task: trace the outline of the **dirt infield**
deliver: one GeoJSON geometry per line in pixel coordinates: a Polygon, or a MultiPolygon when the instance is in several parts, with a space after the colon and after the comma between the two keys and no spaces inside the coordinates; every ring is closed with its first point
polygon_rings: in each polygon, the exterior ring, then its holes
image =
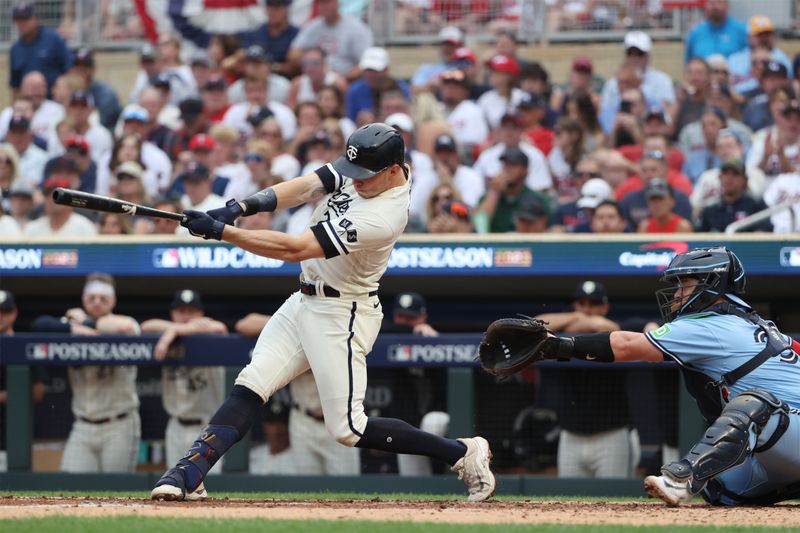
{"type": "Polygon", "coordinates": [[[800,506],[790,504],[764,508],[713,508],[699,503],[679,508],[669,508],[657,502],[595,502],[537,501],[503,502],[493,501],[476,504],[457,501],[434,502],[341,500],[251,500],[211,499],[203,503],[160,502],[131,498],[94,498],[60,497],[34,498],[9,496],[0,498],[0,519],[23,518],[63,515],[87,517],[122,515],[169,517],[248,518],[338,520],[355,520],[490,524],[512,523],[517,524],[535,524],[550,523],[573,524],[680,525],[716,525],[800,527],[800,506]]]}

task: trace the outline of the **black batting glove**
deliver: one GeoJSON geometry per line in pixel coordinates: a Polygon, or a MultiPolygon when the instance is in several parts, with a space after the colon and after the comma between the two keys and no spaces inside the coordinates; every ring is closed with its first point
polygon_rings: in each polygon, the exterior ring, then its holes
{"type": "Polygon", "coordinates": [[[216,220],[228,225],[233,225],[234,221],[244,214],[244,211],[239,202],[234,199],[231,199],[226,202],[225,207],[218,208],[207,211],[206,214],[216,220]]]}
{"type": "Polygon", "coordinates": [[[222,234],[225,227],[224,223],[211,217],[206,213],[194,210],[184,210],[185,218],[179,223],[184,227],[186,227],[193,236],[201,237],[207,240],[210,239],[221,240],[222,234]]]}

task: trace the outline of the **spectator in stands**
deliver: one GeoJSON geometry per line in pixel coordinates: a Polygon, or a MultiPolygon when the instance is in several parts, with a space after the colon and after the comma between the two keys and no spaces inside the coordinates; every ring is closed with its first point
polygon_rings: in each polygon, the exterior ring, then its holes
{"type": "Polygon", "coordinates": [[[142,182],[144,171],[141,165],[135,161],[127,161],[114,168],[114,180],[111,187],[111,193],[118,199],[142,205],[149,205],[150,201],[142,182]]]}
{"type": "Polygon", "coordinates": [[[543,123],[547,116],[547,103],[541,96],[531,93],[524,93],[517,105],[517,111],[523,124],[525,137],[527,138],[528,142],[540,150],[544,155],[548,155],[552,149],[555,141],[555,135],[551,129],[543,125],[543,123]]]}
{"type": "MultiPolygon", "coordinates": [[[[143,154],[143,145],[142,138],[133,132],[122,136],[115,144],[108,167],[112,169],[117,169],[122,163],[129,162],[135,162],[141,166],[144,170],[140,177],[146,197],[155,195],[159,190],[159,176],[145,164],[143,154]]],[[[103,183],[98,186],[103,190],[107,190],[110,186],[109,183],[103,183]]]]}
{"type": "Polygon", "coordinates": [[[604,200],[597,205],[593,211],[590,224],[590,233],[622,233],[627,231],[627,226],[621,209],[618,203],[612,200],[604,200]]]}
{"type": "Polygon", "coordinates": [[[272,150],[267,142],[260,140],[253,139],[247,142],[242,159],[250,172],[252,177],[252,182],[256,187],[257,190],[262,190],[282,181],[280,177],[273,176],[270,170],[272,162],[272,150]]]}
{"type": "Polygon", "coordinates": [[[274,116],[263,120],[254,134],[254,138],[266,141],[272,149],[273,153],[271,172],[274,176],[279,177],[285,182],[300,175],[300,163],[293,155],[287,152],[281,128],[274,116]]]}
{"type": "Polygon", "coordinates": [[[685,66],[685,81],[681,84],[677,94],[677,102],[672,107],[671,113],[674,126],[674,131],[677,136],[685,125],[700,119],[702,113],[707,104],[707,100],[711,89],[711,69],[704,59],[698,58],[693,58],[685,66]]]}
{"type": "Polygon", "coordinates": [[[292,0],[266,0],[266,23],[252,32],[241,36],[243,45],[248,46],[254,44],[260,45],[264,50],[268,50],[273,60],[272,69],[274,73],[290,79],[299,73],[289,62],[289,49],[299,32],[299,28],[290,23],[289,16],[289,8],[292,0]]]}
{"type": "Polygon", "coordinates": [[[550,102],[550,107],[561,114],[567,114],[567,103],[575,97],[578,92],[588,94],[595,108],[599,108],[600,100],[599,93],[602,88],[602,82],[599,78],[595,78],[593,74],[593,62],[587,57],[577,57],[573,61],[568,82],[562,87],[554,88],[550,102]]]}
{"type": "Polygon", "coordinates": [[[50,170],[51,174],[45,179],[41,189],[44,195],[44,215],[29,223],[26,227],[24,233],[26,237],[47,236],[60,236],[79,237],[92,236],[97,233],[94,223],[82,215],[74,212],[71,206],[56,204],[52,198],[52,192],[56,187],[77,188],[79,177],[79,171],[74,161],[63,156],[59,161],[53,164],[50,170]]]}
{"type": "Polygon", "coordinates": [[[742,93],[752,91],[758,87],[759,81],[754,75],[751,65],[752,51],[756,48],[760,47],[767,50],[771,59],[785,66],[790,77],[793,75],[793,66],[791,60],[783,51],[776,47],[776,38],[774,24],[769,17],[762,15],[754,15],[748,20],[749,32],[748,46],[730,56],[728,62],[732,80],[738,92],[742,93]]]}
{"type": "Polygon", "coordinates": [[[662,107],[656,106],[647,109],[642,124],[642,131],[645,136],[658,135],[666,137],[671,137],[674,129],[667,113],[662,107]]]}
{"type": "MultiPolygon", "coordinates": [[[[319,92],[318,97],[314,100],[318,102],[325,120],[334,120],[342,135],[346,138],[355,131],[356,128],[354,123],[344,115],[344,93],[336,86],[324,86],[319,92]]],[[[391,93],[384,93],[381,103],[382,107],[386,105],[391,96],[391,93]]],[[[401,94],[398,98],[405,103],[405,99],[401,94]]],[[[383,111],[380,112],[383,117],[389,115],[383,115],[383,111]]]]}
{"type": "Polygon", "coordinates": [[[443,73],[441,77],[441,94],[445,117],[453,133],[458,144],[466,153],[485,142],[489,136],[488,124],[481,108],[473,101],[469,99],[470,91],[470,82],[462,70],[451,70],[443,73]]]}
{"type": "MultiPolygon", "coordinates": [[[[706,136],[703,130],[702,122],[699,120],[684,126],[678,137],[677,147],[687,158],[690,153],[700,150],[703,150],[706,145],[706,136]]],[[[735,133],[741,143],[746,147],[750,145],[752,133],[752,130],[740,121],[732,117],[730,112],[725,108],[710,104],[707,108],[714,109],[719,109],[725,120],[726,129],[730,130],[735,133]]],[[[780,106],[776,101],[775,106],[778,114],[783,109],[783,105],[789,101],[790,97],[786,95],[780,106]]],[[[720,100],[714,98],[712,89],[712,95],[708,102],[719,102],[720,100]]],[[[730,104],[730,97],[726,100],[730,104]]]]}
{"type": "Polygon", "coordinates": [[[773,93],[781,89],[791,89],[787,70],[785,66],[775,61],[770,61],[764,67],[764,71],[760,81],[758,92],[750,96],[749,100],[742,113],[742,121],[754,132],[773,125],[776,121],[770,111],[770,98],[773,93]]]}
{"type": "Polygon", "coordinates": [[[483,178],[471,166],[467,166],[461,163],[458,147],[454,137],[449,134],[441,134],[435,139],[433,154],[433,164],[439,183],[453,183],[460,193],[462,201],[470,208],[476,207],[480,199],[485,193],[485,184],[483,178]]]}
{"type": "MultiPolygon", "coordinates": [[[[225,79],[218,75],[211,75],[201,90],[201,96],[203,104],[203,109],[205,117],[212,125],[221,122],[231,105],[228,100],[226,88],[227,86],[225,79]]],[[[261,80],[264,86],[263,90],[263,94],[266,99],[266,80],[261,80]]]]}
{"type": "Polygon", "coordinates": [[[248,119],[253,114],[264,108],[268,109],[280,124],[283,131],[284,138],[292,139],[296,133],[297,124],[294,112],[285,105],[270,98],[267,80],[262,77],[252,76],[244,79],[244,88],[246,101],[230,106],[225,112],[221,122],[226,125],[232,127],[244,136],[252,135],[252,126],[248,119]]]}
{"type": "Polygon", "coordinates": [[[296,73],[300,71],[302,51],[317,46],[321,46],[326,49],[328,62],[331,69],[344,77],[349,81],[357,79],[360,75],[358,64],[365,50],[373,45],[373,36],[371,28],[358,19],[349,15],[340,13],[338,0],[318,0],[316,4],[319,15],[304,26],[292,42],[288,58],[296,73]]]}
{"type": "Polygon", "coordinates": [[[243,60],[242,76],[228,87],[228,99],[233,104],[241,103],[248,100],[245,89],[245,80],[250,77],[265,79],[268,85],[267,91],[268,97],[262,104],[263,106],[268,102],[278,102],[285,105],[288,98],[291,82],[284,77],[272,72],[272,55],[259,45],[253,45],[246,49],[243,60]]]}
{"type": "Polygon", "coordinates": [[[430,221],[432,221],[440,215],[447,215],[437,223],[436,229],[441,229],[452,230],[452,227],[457,226],[457,217],[452,217],[452,209],[449,208],[449,204],[464,205],[462,201],[461,195],[454,183],[445,181],[436,185],[430,192],[426,199],[425,216],[424,220],[420,220],[410,219],[409,226],[406,231],[411,232],[422,232],[429,231],[433,232],[424,221],[430,221]]]}
{"type": "Polygon", "coordinates": [[[330,69],[326,62],[326,53],[322,48],[317,46],[303,51],[301,64],[302,73],[292,79],[286,102],[289,107],[293,109],[300,103],[308,101],[317,101],[321,103],[321,92],[324,87],[335,86],[343,95],[347,90],[347,82],[344,77],[330,69]]]}
{"type": "MultiPolygon", "coordinates": [[[[697,231],[706,232],[724,232],[728,225],[767,208],[763,200],[754,198],[748,190],[748,178],[747,171],[741,160],[730,160],[722,165],[719,175],[721,194],[716,202],[704,207],[700,216],[697,231]]],[[[771,221],[767,219],[743,229],[742,231],[758,231],[773,232],[771,221]]]]}
{"type": "MultiPolygon", "coordinates": [[[[90,118],[95,110],[95,105],[93,97],[89,92],[81,90],[72,93],[66,111],[66,117],[72,122],[76,134],[84,136],[89,143],[92,160],[99,166],[104,165],[110,156],[113,145],[113,138],[107,129],[98,123],[94,123],[90,118]]],[[[51,151],[64,148],[57,137],[51,136],[48,146],[51,151]]]]}
{"type": "Polygon", "coordinates": [[[439,43],[439,61],[435,63],[428,63],[420,65],[412,78],[411,82],[412,88],[415,93],[431,91],[434,87],[438,86],[440,76],[446,72],[458,68],[454,63],[454,54],[455,50],[463,46],[464,38],[464,34],[457,26],[445,26],[440,30],[438,35],[439,43]]]}
{"type": "MultiPolygon", "coordinates": [[[[546,101],[549,102],[552,95],[552,89],[548,72],[541,63],[533,61],[527,63],[520,68],[519,77],[519,88],[524,92],[535,94],[541,97],[546,101]]],[[[558,117],[556,112],[548,108],[548,115],[547,124],[550,126],[554,125],[555,119],[558,117]]]]}
{"type": "Polygon", "coordinates": [[[234,129],[221,124],[215,126],[211,129],[210,136],[213,142],[207,162],[211,174],[212,190],[218,195],[227,198],[245,198],[255,193],[256,189],[247,165],[240,159],[239,154],[241,142],[241,135],[234,129]]]}
{"type": "Polygon", "coordinates": [[[649,181],[643,191],[646,199],[646,203],[649,216],[640,222],[638,228],[638,233],[685,233],[694,231],[690,221],[675,213],[675,194],[673,188],[663,179],[657,178],[649,181]]]}
{"type": "Polygon", "coordinates": [[[712,54],[720,54],[727,58],[747,46],[747,28],[743,22],[733,18],[729,14],[729,0],[706,0],[705,5],[705,13],[706,19],[690,30],[686,38],[685,45],[684,59],[686,63],[696,57],[705,59],[712,54]]]}
{"type": "MultiPolygon", "coordinates": [[[[32,105],[31,129],[36,137],[46,140],[55,124],[63,118],[65,111],[62,105],[47,98],[47,81],[43,74],[37,71],[30,71],[22,79],[18,97],[26,99],[32,105]]],[[[13,107],[9,106],[0,113],[0,138],[5,137],[9,121],[14,113],[13,107]]]]}
{"type": "Polygon", "coordinates": [[[12,18],[17,30],[18,40],[12,45],[9,56],[9,85],[12,90],[12,96],[16,96],[24,76],[28,73],[34,71],[42,72],[47,81],[48,89],[50,89],[58,76],[66,72],[71,65],[71,55],[65,41],[52,29],[42,26],[34,11],[33,3],[26,2],[20,2],[12,10],[12,18]]]}
{"type": "MultiPolygon", "coordinates": [[[[717,166],[706,171],[700,176],[695,185],[690,198],[695,220],[699,219],[702,209],[718,201],[722,193],[720,181],[720,168],[717,166]]],[[[716,142],[716,159],[721,162],[736,161],[744,161],[745,151],[739,136],[730,129],[725,129],[719,132],[716,142]]],[[[764,172],[756,166],[746,167],[747,185],[751,195],[757,199],[761,199],[766,184],[764,172]]]]}
{"type": "Polygon", "coordinates": [[[788,209],[783,209],[773,214],[770,219],[775,233],[795,233],[800,231],[800,180],[797,172],[781,174],[771,180],[764,193],[763,199],[767,206],[772,207],[785,203],[792,206],[788,209]]]}
{"type": "Polygon", "coordinates": [[[486,68],[490,71],[489,80],[491,89],[480,96],[477,101],[485,116],[490,128],[496,128],[505,114],[514,111],[524,96],[524,92],[516,86],[520,70],[519,64],[513,56],[495,55],[486,62],[486,68]]]}
{"type": "Polygon", "coordinates": [[[154,87],[147,87],[142,92],[139,98],[139,104],[147,113],[148,120],[144,124],[145,140],[151,143],[168,155],[176,142],[175,133],[180,127],[180,111],[177,106],[172,105],[160,90],[154,87]]]}
{"type": "Polygon", "coordinates": [[[499,127],[493,132],[497,143],[483,151],[475,163],[474,167],[484,178],[488,182],[501,172],[502,166],[501,156],[510,148],[518,148],[525,154],[529,164],[526,186],[531,189],[539,191],[548,191],[553,188],[553,184],[546,158],[538,149],[525,142],[522,142],[522,124],[518,115],[513,113],[508,113],[502,118],[499,127]]]}
{"type": "Polygon", "coordinates": [[[644,138],[643,121],[647,112],[647,104],[640,88],[626,89],[622,94],[622,99],[613,120],[612,130],[608,138],[608,143],[611,147],[618,148],[633,145],[641,144],[644,138]]]}
{"type": "Polygon", "coordinates": [[[571,179],[578,163],[584,155],[583,131],[580,123],[575,119],[568,117],[562,117],[558,122],[554,131],[556,138],[555,146],[548,156],[548,163],[558,196],[568,194],[571,184],[571,179]]]}
{"type": "Polygon", "coordinates": [[[471,233],[474,231],[470,219],[470,209],[466,204],[456,201],[445,201],[442,204],[441,196],[436,196],[435,204],[439,204],[438,210],[434,212],[429,220],[427,229],[429,233],[471,233]]]}
{"type": "Polygon", "coordinates": [[[295,107],[295,112],[298,127],[297,132],[290,144],[289,150],[302,162],[305,162],[305,155],[300,153],[300,148],[307,146],[306,143],[314,138],[318,134],[324,134],[327,138],[327,133],[322,130],[322,126],[323,118],[321,108],[317,102],[305,102],[295,107]]]}
{"type": "Polygon", "coordinates": [[[209,124],[205,117],[203,100],[196,98],[190,98],[180,102],[179,106],[180,112],[180,117],[184,125],[176,132],[175,141],[172,148],[169,153],[173,161],[178,159],[181,153],[186,152],[189,148],[190,139],[195,135],[208,132],[209,124]]]}
{"type": "Polygon", "coordinates": [[[108,129],[113,129],[121,110],[118,98],[113,88],[105,82],[95,79],[95,64],[94,55],[91,49],[84,47],[76,49],[73,58],[73,63],[71,71],[83,78],[86,89],[92,96],[99,114],[100,123],[108,129]]]}
{"type": "MultiPolygon", "coordinates": [[[[72,396],[72,411],[75,419],[62,456],[61,469],[67,472],[85,473],[134,472],[141,430],[141,423],[138,410],[139,400],[136,388],[137,366],[103,366],[86,365],[68,367],[68,375],[72,396]]],[[[87,276],[82,295],[82,306],[67,310],[63,317],[41,316],[34,320],[31,327],[32,331],[71,333],[75,335],[106,335],[131,336],[140,334],[140,326],[132,317],[113,314],[117,301],[113,276],[96,272],[87,276]]]]}
{"type": "MultiPolygon", "coordinates": [[[[172,235],[176,234],[180,223],[176,220],[160,218],[151,218],[152,224],[152,229],[148,233],[159,235],[172,235]]],[[[184,210],[178,201],[162,197],[155,200],[153,203],[154,208],[175,213],[179,213],[184,210]]]]}
{"type": "MultiPolygon", "coordinates": [[[[97,193],[98,177],[98,170],[97,166],[91,159],[89,155],[90,149],[87,141],[83,136],[75,135],[67,138],[65,144],[66,151],[65,156],[73,160],[81,173],[79,177],[80,183],[79,190],[90,193],[97,193]]],[[[49,160],[45,168],[45,175],[50,175],[49,167],[59,160],[57,158],[49,160]]]]}
{"type": "Polygon", "coordinates": [[[7,211],[9,206],[6,201],[12,188],[16,185],[24,183],[33,190],[36,184],[29,180],[23,178],[20,173],[19,157],[17,151],[11,144],[4,142],[0,144],[0,202],[7,211]]]}
{"type": "Polygon", "coordinates": [[[761,130],[755,135],[746,159],[748,167],[757,166],[768,176],[774,176],[784,173],[793,173],[800,169],[800,103],[793,99],[786,103],[780,113],[776,115],[774,126],[761,130]]]}
{"type": "Polygon", "coordinates": [[[706,108],[702,113],[700,120],[705,144],[703,148],[693,150],[687,154],[682,171],[695,183],[703,172],[720,165],[720,161],[716,155],[716,141],[721,130],[727,127],[727,118],[721,110],[714,108],[706,108]]]}
{"type": "MultiPolygon", "coordinates": [[[[628,427],[631,422],[626,394],[619,392],[627,390],[627,370],[588,368],[551,369],[540,369],[543,390],[540,394],[555,403],[554,407],[561,427],[558,449],[558,477],[580,477],[621,478],[630,476],[634,460],[631,436],[628,427]]],[[[540,314],[536,318],[548,322],[548,327],[559,333],[598,333],[621,330],[620,325],[608,318],[610,306],[606,290],[601,283],[586,280],[578,284],[573,296],[572,311],[540,314]]]]}
{"type": "Polygon", "coordinates": [[[147,171],[155,178],[156,184],[152,189],[148,184],[148,194],[155,195],[158,190],[165,190],[169,185],[172,175],[172,164],[168,155],[153,143],[148,140],[150,117],[148,111],[139,105],[127,105],[121,116],[123,124],[122,135],[127,136],[137,135],[140,146],[141,161],[147,171]]]}
{"type": "MultiPolygon", "coordinates": [[[[651,135],[646,137],[642,145],[626,147],[618,150],[632,161],[641,162],[644,155],[648,153],[659,153],[665,156],[667,168],[665,178],[672,187],[688,196],[692,193],[692,184],[688,177],[681,172],[683,157],[680,151],[670,147],[667,138],[662,135],[651,135]]],[[[615,188],[615,193],[618,200],[622,199],[631,192],[642,188],[645,183],[639,176],[632,176],[615,188]]]]}
{"type": "Polygon", "coordinates": [[[574,232],[578,233],[587,231],[593,211],[600,202],[613,199],[614,195],[611,186],[600,177],[598,163],[592,158],[583,158],[579,164],[574,179],[575,186],[580,192],[576,198],[561,202],[554,212],[552,232],[574,232]]]}
{"type": "Polygon", "coordinates": [[[157,44],[160,69],[160,73],[166,75],[170,85],[171,102],[176,105],[185,99],[197,94],[197,86],[190,67],[182,62],[181,55],[181,40],[179,35],[171,33],[163,33],[159,35],[157,44]]]}
{"type": "Polygon", "coordinates": [[[375,121],[378,114],[382,94],[386,91],[400,89],[407,99],[411,97],[408,86],[404,81],[393,78],[390,74],[390,58],[386,49],[379,47],[371,47],[366,49],[358,64],[362,74],[360,79],[353,81],[346,93],[346,115],[358,126],[375,121]]]}
{"type": "MultiPolygon", "coordinates": [[[[32,103],[25,97],[20,96],[13,101],[10,107],[11,115],[10,113],[8,123],[9,122],[12,115],[19,115],[31,122],[31,130],[33,134],[32,143],[44,150],[47,151],[47,139],[40,137],[33,132],[32,127],[32,122],[34,115],[34,111],[32,103]]],[[[5,133],[7,134],[8,128],[6,123],[5,133]]]]}
{"type": "Polygon", "coordinates": [[[416,148],[414,134],[415,130],[413,119],[405,113],[395,113],[385,118],[385,123],[399,131],[403,138],[406,149],[406,160],[410,162],[414,184],[411,190],[411,203],[409,213],[410,217],[425,223],[425,202],[430,192],[435,186],[438,180],[431,157],[416,148]]]}
{"type": "Polygon", "coordinates": [[[130,219],[118,213],[114,213],[106,212],[99,215],[97,226],[98,226],[98,234],[103,235],[125,235],[132,234],[134,231],[130,219]]]}
{"type": "Polygon", "coordinates": [[[605,145],[605,134],[599,121],[598,116],[598,110],[596,102],[597,98],[582,90],[577,90],[570,96],[565,105],[566,109],[566,115],[579,122],[583,131],[583,151],[586,153],[591,153],[605,145]]]}
{"type": "MultiPolygon", "coordinates": [[[[620,202],[624,214],[629,225],[633,228],[638,228],[640,223],[651,215],[649,210],[646,192],[649,183],[653,180],[660,180],[667,181],[667,165],[665,153],[659,151],[645,152],[640,165],[641,169],[640,178],[643,187],[633,192],[628,193],[620,202]]],[[[675,213],[690,221],[692,215],[691,206],[686,193],[671,187],[676,204],[675,213]]]]}
{"type": "MultiPolygon", "coordinates": [[[[672,79],[665,73],[650,67],[650,62],[653,45],[649,35],[640,31],[633,31],[626,34],[624,41],[625,51],[624,65],[633,68],[633,72],[626,71],[618,72],[617,77],[608,80],[603,87],[600,106],[601,111],[606,117],[620,109],[620,104],[624,99],[625,89],[636,88],[638,80],[634,79],[639,76],[641,90],[648,107],[652,105],[669,106],[675,102],[676,98],[672,79]],[[624,86],[619,84],[624,81],[624,86]]],[[[610,123],[606,122],[604,126],[605,131],[610,131],[610,123]]]]}
{"type": "Polygon", "coordinates": [[[64,116],[72,94],[76,91],[80,91],[85,89],[84,80],[75,74],[66,73],[58,77],[52,87],[51,92],[53,101],[61,105],[64,110],[64,116]]]}
{"type": "Polygon", "coordinates": [[[20,114],[16,114],[11,117],[4,141],[12,146],[17,151],[19,164],[18,169],[23,179],[35,186],[41,183],[44,173],[44,168],[48,158],[47,153],[33,143],[33,134],[30,129],[30,119],[20,114]]]}
{"type": "Polygon", "coordinates": [[[595,153],[595,158],[599,161],[601,176],[615,191],[615,196],[618,188],[637,172],[632,162],[616,150],[603,150],[595,153]]]}
{"type": "Polygon", "coordinates": [[[127,103],[134,103],[138,101],[142,91],[149,85],[151,80],[158,74],[161,67],[157,51],[150,43],[145,43],[139,50],[139,67],[133,86],[128,95],[127,103]]]}
{"type": "MultiPolygon", "coordinates": [[[[35,192],[33,187],[25,183],[18,182],[11,187],[7,194],[4,193],[4,198],[8,199],[8,213],[18,224],[20,230],[24,231],[30,221],[34,218],[35,206],[34,198],[35,192]]],[[[2,152],[0,152],[0,161],[2,161],[2,152]]]]}
{"type": "MultiPolygon", "coordinates": [[[[169,417],[165,432],[166,463],[177,462],[202,428],[207,424],[223,397],[225,385],[225,369],[221,366],[208,367],[164,365],[162,369],[162,394],[163,406],[169,417]]],[[[202,335],[225,335],[229,332],[226,324],[206,316],[200,293],[194,290],[185,289],[176,291],[170,306],[169,320],[155,318],[144,321],[141,325],[142,333],[161,334],[152,354],[156,361],[167,361],[172,346],[180,337],[202,335]]]]}
{"type": "Polygon", "coordinates": [[[540,233],[548,232],[550,214],[546,202],[539,198],[531,196],[526,196],[520,200],[514,212],[514,231],[521,234],[540,233]]]}
{"type": "MultiPolygon", "coordinates": [[[[189,60],[189,64],[193,78],[197,87],[201,87],[204,86],[209,77],[213,72],[214,64],[212,58],[206,49],[199,49],[193,52],[189,60]]],[[[154,77],[152,75],[148,80],[154,77]]]]}
{"type": "MultiPolygon", "coordinates": [[[[186,166],[185,171],[175,180],[182,182],[184,187],[185,193],[181,198],[181,202],[184,209],[191,209],[200,211],[204,211],[223,206],[225,202],[224,198],[212,192],[212,186],[213,180],[208,168],[201,164],[189,161],[186,166]]],[[[188,234],[188,230],[183,229],[183,233],[188,234]]]]}
{"type": "Polygon", "coordinates": [[[507,146],[500,156],[501,168],[499,173],[493,176],[489,184],[487,191],[476,210],[489,223],[484,227],[475,227],[479,232],[483,233],[489,231],[496,233],[513,231],[515,229],[514,212],[524,197],[531,196],[539,200],[546,206],[549,214],[549,201],[545,195],[529,188],[526,184],[529,173],[530,164],[528,154],[519,146],[507,146]]]}

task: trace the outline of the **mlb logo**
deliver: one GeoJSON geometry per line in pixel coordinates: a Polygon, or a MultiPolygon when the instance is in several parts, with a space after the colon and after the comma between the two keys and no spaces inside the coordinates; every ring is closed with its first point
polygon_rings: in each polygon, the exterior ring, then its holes
{"type": "Polygon", "coordinates": [[[32,360],[48,360],[48,344],[44,343],[39,344],[28,344],[26,347],[26,355],[27,359],[32,360]]]}
{"type": "Polygon", "coordinates": [[[411,361],[411,345],[394,345],[389,347],[388,354],[388,360],[396,362],[406,362],[411,361]]]}
{"type": "Polygon", "coordinates": [[[153,251],[153,262],[155,268],[165,268],[170,269],[180,267],[180,262],[179,253],[177,249],[173,248],[169,248],[165,249],[161,248],[153,251]]]}

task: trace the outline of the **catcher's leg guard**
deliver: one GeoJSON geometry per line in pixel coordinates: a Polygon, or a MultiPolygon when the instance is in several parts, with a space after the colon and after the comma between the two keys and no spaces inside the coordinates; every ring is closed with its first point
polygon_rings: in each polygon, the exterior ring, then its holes
{"type": "Polygon", "coordinates": [[[788,417],[788,406],[772,394],[762,390],[748,390],[735,397],[723,410],[721,415],[706,431],[700,442],[696,444],[684,458],[662,467],[662,473],[678,481],[690,481],[691,493],[698,494],[710,479],[739,464],[754,450],[758,436],[773,414],[780,413],[782,417],[788,417]]]}

